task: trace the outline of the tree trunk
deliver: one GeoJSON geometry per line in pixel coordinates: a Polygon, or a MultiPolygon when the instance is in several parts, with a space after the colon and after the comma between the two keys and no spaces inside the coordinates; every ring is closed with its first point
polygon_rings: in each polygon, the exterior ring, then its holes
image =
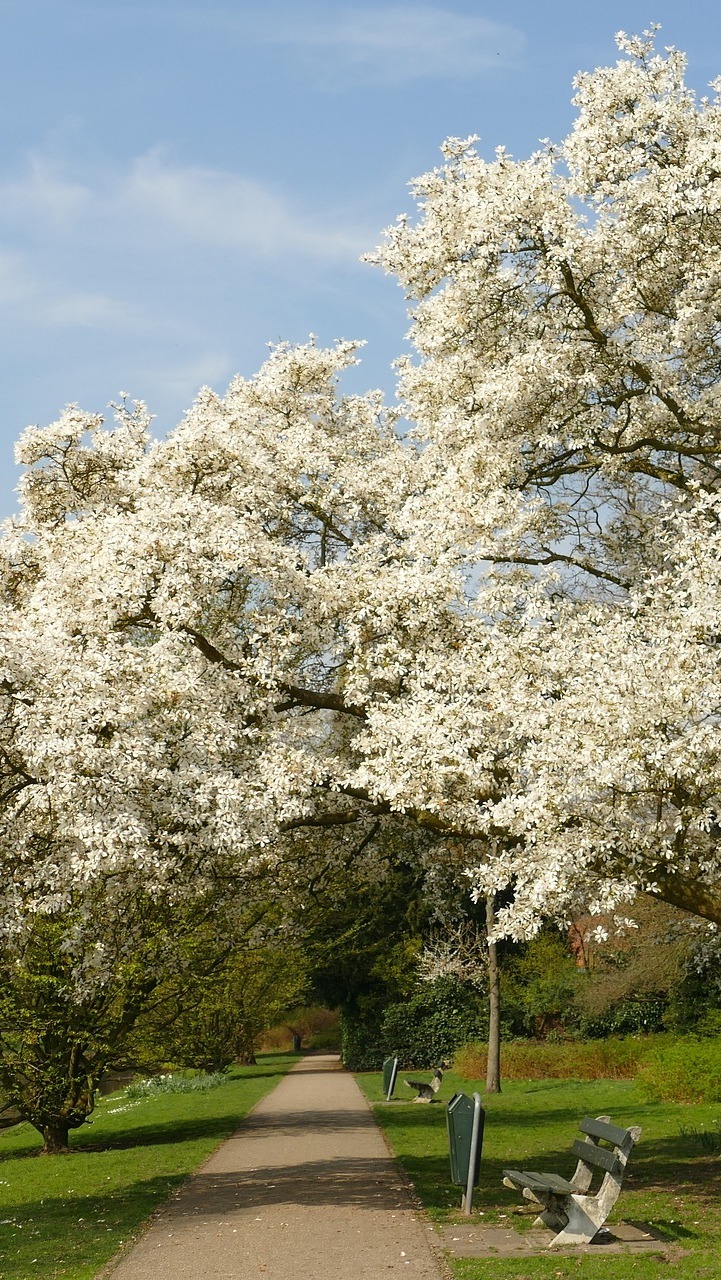
{"type": "Polygon", "coordinates": [[[38,1125],[45,1143],[40,1154],[63,1154],[69,1152],[69,1124],[61,1122],[38,1125]]]}
{"type": "Polygon", "coordinates": [[[487,1093],[501,1093],[500,1057],[500,976],[496,943],[490,939],[495,923],[495,897],[491,893],[486,900],[486,924],[488,939],[488,955],[489,1021],[486,1089],[487,1093]]]}

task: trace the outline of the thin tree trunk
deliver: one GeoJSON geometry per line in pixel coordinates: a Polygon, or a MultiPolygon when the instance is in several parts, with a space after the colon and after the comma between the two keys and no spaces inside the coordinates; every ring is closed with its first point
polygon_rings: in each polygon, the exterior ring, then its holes
{"type": "Polygon", "coordinates": [[[496,942],[490,940],[495,924],[495,895],[491,894],[486,898],[486,924],[488,939],[488,955],[489,1019],[488,1048],[486,1082],[486,1092],[491,1093],[501,1093],[500,1056],[500,975],[496,942]]]}

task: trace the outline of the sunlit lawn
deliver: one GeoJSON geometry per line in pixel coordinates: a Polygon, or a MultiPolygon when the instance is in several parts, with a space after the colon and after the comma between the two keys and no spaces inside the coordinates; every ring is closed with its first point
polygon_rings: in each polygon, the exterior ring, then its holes
{"type": "Polygon", "coordinates": [[[205,1093],[165,1094],[130,1103],[117,1093],[100,1102],[89,1125],[72,1134],[70,1155],[37,1156],[42,1140],[26,1123],[0,1133],[0,1280],[60,1280],[90,1280],[148,1216],[194,1168],[203,1162],[264,1094],[271,1090],[296,1059],[287,1055],[262,1055],[257,1066],[232,1068],[225,1084],[205,1093]]]}
{"type": "MultiPolygon", "coordinates": [[[[700,1280],[721,1277],[721,1157],[708,1154],[692,1131],[715,1130],[714,1122],[721,1114],[720,1104],[688,1105],[644,1103],[633,1081],[566,1082],[557,1080],[507,1083],[502,1094],[483,1096],[483,1085],[446,1072],[441,1097],[446,1102],[456,1090],[482,1093],[486,1122],[480,1183],[474,1196],[474,1223],[522,1228],[529,1220],[515,1217],[512,1210],[521,1203],[520,1195],[501,1186],[503,1167],[525,1168],[571,1175],[576,1161],[568,1155],[581,1116],[607,1114],[620,1125],[642,1124],[643,1136],[632,1154],[623,1191],[610,1220],[652,1224],[669,1244],[668,1256],[624,1255],[450,1260],[454,1275],[465,1280],[557,1280],[561,1277],[614,1280],[700,1280]]],[[[410,1176],[431,1218],[438,1222],[460,1222],[460,1189],[451,1185],[444,1101],[430,1105],[409,1105],[400,1072],[395,1101],[384,1103],[380,1074],[358,1077],[392,1146],[410,1176]]]]}

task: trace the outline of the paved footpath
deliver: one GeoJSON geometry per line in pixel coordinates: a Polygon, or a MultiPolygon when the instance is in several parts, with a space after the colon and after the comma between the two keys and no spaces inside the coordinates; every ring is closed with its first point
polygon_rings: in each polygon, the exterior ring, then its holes
{"type": "Polygon", "coordinates": [[[303,1058],[255,1108],[239,1129],[182,1188],[112,1273],[112,1280],[381,1280],[397,1276],[409,1280],[441,1280],[441,1265],[431,1243],[433,1233],[418,1215],[400,1170],[392,1159],[365,1100],[352,1076],[340,1070],[336,1056],[303,1058]]]}

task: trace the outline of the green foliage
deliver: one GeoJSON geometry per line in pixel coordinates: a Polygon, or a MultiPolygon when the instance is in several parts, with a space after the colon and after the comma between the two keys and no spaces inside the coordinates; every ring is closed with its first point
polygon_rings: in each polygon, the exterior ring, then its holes
{"type": "Polygon", "coordinates": [[[655,1101],[674,1101],[682,1103],[711,1102],[721,1101],[721,1040],[687,1037],[666,1041],[662,1047],[651,1052],[639,1068],[638,1081],[644,1096],[655,1101]]]}
{"type": "Polygon", "coordinates": [[[294,1035],[301,1036],[301,1049],[325,1049],[336,1051],[340,1050],[340,1016],[338,1011],[325,1008],[320,1005],[296,1007],[283,1014],[282,1021],[263,1033],[261,1047],[265,1050],[287,1050],[291,1048],[294,1035]]]}
{"type": "Polygon", "coordinates": [[[93,1108],[96,1089],[104,1072],[125,1043],[139,1013],[156,984],[152,962],[153,954],[163,944],[149,939],[147,947],[131,956],[119,956],[112,983],[78,989],[72,949],[66,945],[78,922],[73,910],[52,917],[36,916],[20,948],[0,947],[0,1081],[4,1103],[11,1103],[44,1135],[46,1151],[66,1148],[70,1131],[82,1125],[93,1108]]]}
{"type": "Polygon", "coordinates": [[[132,1100],[172,1093],[191,1093],[206,1092],[226,1083],[227,1077],[222,1071],[209,1074],[203,1074],[188,1077],[174,1073],[168,1073],[133,1082],[123,1090],[122,1097],[132,1100]]]}
{"type": "Polygon", "coordinates": [[[384,1045],[380,1029],[384,1012],[383,1000],[377,995],[357,997],[354,1007],[341,1010],[341,1055],[344,1065],[349,1069],[355,1071],[363,1071],[379,1069],[389,1050],[384,1045]]]}
{"type": "Polygon", "coordinates": [[[531,941],[507,950],[501,968],[502,1018],[504,1037],[578,1036],[585,1039],[651,1034],[668,1030],[715,1034],[715,1027],[721,1028],[721,988],[717,983],[714,959],[705,970],[693,958],[700,932],[689,927],[689,916],[664,904],[641,898],[632,907],[636,926],[599,943],[588,937],[599,922],[609,927],[612,922],[587,919],[578,922],[569,937],[548,925],[531,941]]]}
{"type": "MultiPolygon", "coordinates": [[[[640,897],[634,902],[632,912],[636,925],[601,942],[586,941],[584,951],[588,967],[583,973],[575,998],[575,1027],[583,1036],[600,1036],[649,1033],[669,1029],[683,1032],[693,1029],[713,994],[713,983],[699,981],[690,960],[700,935],[687,914],[650,898],[640,897]]],[[[577,925],[577,938],[597,922],[588,920],[577,925]]],[[[600,921],[609,927],[612,922],[600,921]]]]}
{"type": "Polygon", "coordinates": [[[609,1036],[640,1035],[662,1031],[666,1027],[669,1003],[667,994],[649,994],[644,996],[632,997],[610,1004],[603,1013],[596,1016],[585,1016],[580,1012],[573,1021],[579,1034],[583,1036],[602,1038],[609,1036]]]}
{"type": "Polygon", "coordinates": [[[417,963],[430,908],[424,897],[424,869],[418,849],[425,841],[423,834],[396,818],[377,822],[365,832],[318,844],[313,855],[317,865],[325,847],[326,865],[320,865],[302,904],[299,920],[313,976],[313,991],[319,1002],[340,1010],[340,1043],[343,1062],[354,1069],[371,1069],[381,1062],[386,1052],[380,1030],[386,1006],[410,995],[417,982],[417,963]]]}
{"type": "Polygon", "coordinates": [[[327,914],[315,922],[313,935],[308,944],[315,990],[327,1005],[351,1011],[361,998],[377,996],[386,1001],[400,999],[414,987],[421,936],[408,918],[409,904],[404,892],[412,892],[409,875],[391,869],[383,886],[372,885],[357,894],[354,886],[348,886],[342,902],[331,903],[327,914]]]}
{"type": "MultiPolygon", "coordinates": [[[[578,1041],[524,1040],[507,1042],[501,1046],[501,1072],[503,1080],[527,1080],[560,1079],[568,1080],[633,1079],[655,1043],[655,1037],[627,1037],[578,1041]]],[[[487,1047],[484,1043],[468,1043],[455,1055],[454,1068],[462,1074],[481,1079],[485,1078],[487,1047]]]]}
{"type": "MultiPolygon", "coordinates": [[[[210,889],[190,901],[166,895],[154,897],[120,881],[108,891],[99,881],[86,887],[67,908],[54,914],[30,916],[24,935],[0,941],[0,1103],[13,1106],[44,1136],[46,1152],[66,1150],[70,1132],[83,1125],[92,1112],[99,1083],[109,1068],[138,1067],[156,1072],[168,1059],[167,1043],[174,1040],[179,1064],[218,1069],[232,1060],[217,1053],[222,1027],[214,1003],[223,970],[263,913],[257,905],[239,908],[226,890],[210,889]],[[183,1024],[182,1015],[191,1008],[198,1027],[211,1005],[204,1045],[198,1046],[195,1030],[183,1024]],[[197,1041],[192,1053],[181,1051],[194,1037],[197,1041]]],[[[242,1004],[236,1000],[234,1022],[242,1026],[242,1004]]],[[[277,971],[266,985],[277,985],[277,971]]],[[[247,986],[257,995],[254,979],[247,986]]],[[[299,998],[296,984],[291,1000],[299,998]]]]}
{"type": "Polygon", "coordinates": [[[450,1060],[457,1048],[487,1028],[487,1013],[482,999],[474,987],[453,977],[447,976],[426,984],[409,999],[386,1007],[381,1027],[381,1042],[385,1048],[385,1055],[391,1051],[397,1054],[403,1067],[425,1068],[437,1065],[442,1060],[450,1060]]]}
{"type": "Polygon", "coordinates": [[[261,1035],[303,996],[307,985],[307,971],[303,956],[293,947],[239,947],[209,974],[189,974],[182,990],[173,989],[170,999],[159,1006],[158,1016],[146,1022],[141,1029],[143,1046],[155,1059],[197,1069],[206,1073],[222,1072],[234,1061],[253,1062],[261,1035]]]}
{"type": "Polygon", "coordinates": [[[543,1036],[561,1026],[572,1025],[576,1020],[575,1001],[585,977],[571,952],[566,937],[549,926],[530,941],[504,956],[501,963],[501,1014],[504,1036],[543,1036]]]}
{"type": "Polygon", "coordinates": [[[338,1053],[341,1048],[341,1034],[339,1022],[338,1022],[312,1034],[309,1041],[308,1048],[315,1051],[331,1053],[338,1053]]]}
{"type": "MultiPolygon", "coordinates": [[[[679,969],[677,980],[670,993],[666,1020],[669,1027],[681,1033],[693,1033],[704,1036],[721,1034],[721,984],[719,980],[718,949],[714,946],[708,955],[698,954],[692,949],[679,969]]],[[[701,945],[703,949],[709,939],[705,938],[701,945]]]]}

